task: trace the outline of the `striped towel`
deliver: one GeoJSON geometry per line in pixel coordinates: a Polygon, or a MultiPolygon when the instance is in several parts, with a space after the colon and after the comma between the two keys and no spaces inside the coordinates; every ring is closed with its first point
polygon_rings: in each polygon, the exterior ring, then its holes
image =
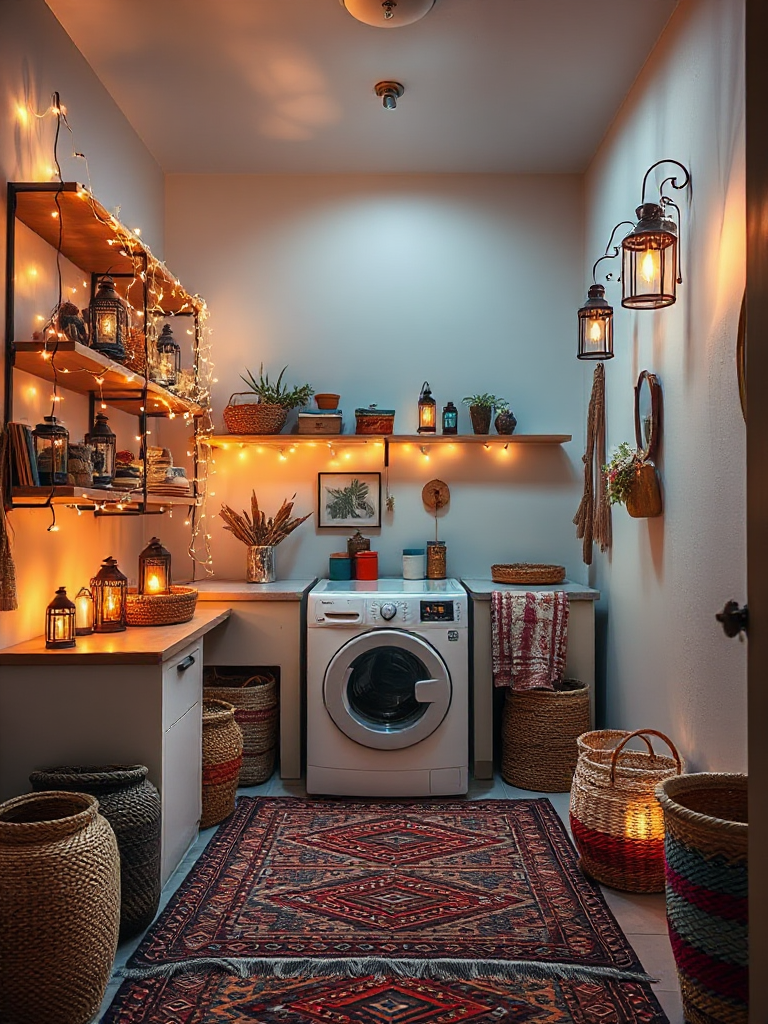
{"type": "Polygon", "coordinates": [[[569,605],[567,596],[563,591],[531,592],[493,591],[491,597],[492,641],[492,665],[495,686],[510,686],[515,690],[526,690],[534,688],[554,689],[554,683],[562,678],[566,660],[569,605]]]}

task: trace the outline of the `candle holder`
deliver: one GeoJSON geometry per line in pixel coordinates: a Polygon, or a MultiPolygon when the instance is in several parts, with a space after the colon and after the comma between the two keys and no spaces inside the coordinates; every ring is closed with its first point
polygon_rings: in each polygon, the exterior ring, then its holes
{"type": "Polygon", "coordinates": [[[75,604],[67,597],[66,588],[62,586],[57,589],[55,597],[47,607],[45,632],[46,640],[46,648],[53,649],[70,648],[76,646],[75,621],[75,604]]]}
{"type": "Polygon", "coordinates": [[[171,553],[165,549],[157,537],[153,537],[145,549],[139,555],[138,586],[137,591],[139,595],[152,596],[166,595],[171,592],[171,553]]]}
{"type": "Polygon", "coordinates": [[[94,633],[104,633],[126,630],[126,605],[127,577],[120,572],[116,560],[110,556],[104,560],[99,572],[89,581],[94,600],[94,633]]]}
{"type": "Polygon", "coordinates": [[[436,402],[433,397],[429,384],[425,381],[422,386],[418,404],[418,433],[436,433],[436,402]]]}
{"type": "Polygon", "coordinates": [[[90,590],[86,587],[82,587],[75,597],[75,631],[76,635],[89,635],[93,633],[94,625],[94,606],[93,597],[90,590]]]}

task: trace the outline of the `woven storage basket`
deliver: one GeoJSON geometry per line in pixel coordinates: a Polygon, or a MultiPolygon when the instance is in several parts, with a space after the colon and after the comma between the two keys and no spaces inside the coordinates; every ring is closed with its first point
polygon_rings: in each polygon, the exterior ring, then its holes
{"type": "Polygon", "coordinates": [[[193,618],[198,594],[197,589],[172,585],[170,594],[138,595],[134,588],[129,588],[126,599],[126,623],[130,626],[157,626],[183,623],[193,618]]]}
{"type": "Polygon", "coordinates": [[[241,395],[248,395],[252,392],[233,393],[223,411],[223,416],[228,432],[234,434],[276,434],[280,432],[285,424],[287,417],[287,409],[282,406],[270,403],[250,402],[237,404],[232,401],[241,395]]]}
{"type": "Polygon", "coordinates": [[[228,685],[227,681],[209,680],[204,690],[204,697],[226,701],[235,707],[235,719],[242,733],[243,745],[243,757],[239,780],[240,785],[259,785],[270,778],[274,770],[278,736],[278,703],[276,679],[271,674],[259,673],[244,680],[240,686],[228,685]]]}
{"type": "Polygon", "coordinates": [[[235,707],[222,700],[209,698],[203,700],[202,717],[202,809],[200,827],[207,828],[220,822],[230,815],[234,810],[243,750],[242,734],[235,720],[235,707]]]}
{"type": "Polygon", "coordinates": [[[556,565],[528,563],[512,563],[510,564],[492,564],[491,569],[493,582],[512,584],[555,584],[561,582],[565,579],[565,567],[556,565]]]}
{"type": "Polygon", "coordinates": [[[394,427],[395,411],[391,410],[355,409],[356,423],[356,434],[369,434],[392,435],[394,427]]]}
{"type": "Polygon", "coordinates": [[[561,689],[552,690],[536,689],[524,691],[507,690],[502,719],[502,778],[517,788],[542,792],[567,792],[570,788],[577,761],[577,738],[589,724],[589,691],[586,684],[575,680],[564,680],[561,689]]]}
{"type": "Polygon", "coordinates": [[[120,909],[120,872],[118,848],[112,828],[98,812],[98,801],[87,793],[47,792],[19,796],[0,805],[0,1014],[0,1020],[14,1024],[84,1024],[97,1013],[109,979],[117,945],[120,909]]]}
{"type": "Polygon", "coordinates": [[[37,770],[30,775],[30,781],[35,791],[50,790],[85,792],[99,800],[99,810],[114,829],[120,855],[120,939],[127,938],[147,928],[156,914],[161,890],[161,803],[158,791],[147,779],[148,769],[142,765],[109,765],[105,766],[62,766],[37,770]]]}
{"type": "MultiPolygon", "coordinates": [[[[604,746],[594,754],[587,751],[580,755],[574,776],[570,801],[570,820],[573,839],[581,857],[580,865],[585,874],[600,882],[624,891],[641,892],[659,892],[664,890],[664,823],[662,813],[655,796],[655,788],[660,782],[683,771],[683,763],[672,741],[662,733],[648,728],[623,734],[610,752],[604,746]],[[647,741],[649,736],[656,736],[668,744],[673,756],[624,749],[627,743],[636,736],[647,741]]],[[[590,734],[580,740],[588,746],[592,743],[590,734]]]]}
{"type": "Polygon", "coordinates": [[[655,791],[663,811],[665,826],[666,900],[668,928],[679,977],[685,1019],[693,1024],[748,1024],[748,953],[747,912],[748,872],[747,775],[702,773],[667,779],[655,791]]]}

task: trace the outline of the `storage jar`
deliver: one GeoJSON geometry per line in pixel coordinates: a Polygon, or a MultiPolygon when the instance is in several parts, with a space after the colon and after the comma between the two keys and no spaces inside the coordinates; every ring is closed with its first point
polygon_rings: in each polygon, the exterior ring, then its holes
{"type": "Polygon", "coordinates": [[[378,553],[375,551],[358,551],[355,556],[355,578],[358,580],[378,580],[378,553]]]}
{"type": "Polygon", "coordinates": [[[446,567],[447,555],[445,542],[441,541],[431,541],[427,543],[426,574],[428,579],[442,579],[446,578],[446,567]]]}
{"type": "Polygon", "coordinates": [[[403,549],[403,579],[414,580],[419,580],[424,579],[426,571],[426,556],[425,549],[421,548],[419,549],[403,549]]]}
{"type": "Polygon", "coordinates": [[[329,557],[329,580],[335,580],[346,581],[352,579],[352,560],[346,552],[340,552],[338,553],[332,553],[329,557]]]}

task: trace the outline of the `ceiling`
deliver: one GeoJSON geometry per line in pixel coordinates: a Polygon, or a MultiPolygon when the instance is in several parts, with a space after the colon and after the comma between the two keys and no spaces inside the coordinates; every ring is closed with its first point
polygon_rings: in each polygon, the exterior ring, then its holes
{"type": "Polygon", "coordinates": [[[166,173],[566,173],[583,172],[679,0],[437,0],[432,11],[416,24],[385,30],[359,23],[335,0],[46,0],[48,5],[166,173]],[[400,81],[406,90],[395,111],[385,111],[373,88],[381,78],[400,81]]]}

